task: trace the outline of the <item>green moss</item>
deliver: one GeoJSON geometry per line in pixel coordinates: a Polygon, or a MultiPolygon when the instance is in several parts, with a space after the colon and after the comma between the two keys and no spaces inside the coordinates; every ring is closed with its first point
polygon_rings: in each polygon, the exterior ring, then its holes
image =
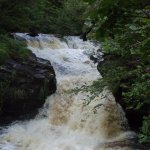
{"type": "Polygon", "coordinates": [[[11,38],[6,35],[2,35],[1,33],[0,38],[0,65],[1,65],[8,59],[14,57],[26,57],[30,54],[32,53],[27,49],[25,42],[24,42],[17,40],[11,38]]]}
{"type": "Polygon", "coordinates": [[[17,86],[16,88],[14,84],[12,87],[11,82],[12,81],[5,80],[1,81],[3,80],[0,80],[0,112],[3,106],[3,101],[5,100],[9,100],[11,103],[12,99],[14,101],[20,99],[20,100],[25,98],[27,95],[26,91],[22,89],[19,89],[17,86]]]}
{"type": "Polygon", "coordinates": [[[52,0],[33,0],[27,0],[29,1],[24,0],[20,1],[16,0],[13,1],[13,4],[11,0],[3,0],[1,1],[0,2],[0,21],[1,19],[0,26],[0,33],[11,32],[31,32],[34,30],[41,33],[52,33],[65,35],[72,34],[77,34],[81,33],[82,28],[84,21],[82,14],[83,15],[85,11],[86,7],[86,3],[85,3],[81,0],[64,0],[60,2],[59,2],[52,0]]]}

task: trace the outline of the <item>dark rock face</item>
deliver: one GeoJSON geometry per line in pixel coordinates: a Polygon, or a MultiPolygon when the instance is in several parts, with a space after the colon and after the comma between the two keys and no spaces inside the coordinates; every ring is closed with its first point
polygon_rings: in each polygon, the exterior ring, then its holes
{"type": "Polygon", "coordinates": [[[38,32],[36,28],[34,27],[30,27],[29,32],[30,33],[26,34],[32,37],[34,37],[38,36],[38,32]]]}
{"type": "Polygon", "coordinates": [[[143,111],[136,110],[132,109],[125,109],[127,119],[128,119],[129,124],[131,128],[131,130],[138,131],[142,125],[143,119],[143,117],[148,115],[148,111],[147,110],[143,111]]]}
{"type": "Polygon", "coordinates": [[[14,58],[10,60],[7,61],[4,65],[0,66],[0,99],[0,124],[7,123],[17,119],[25,119],[33,117],[37,112],[40,107],[44,104],[45,100],[46,97],[50,95],[56,91],[56,84],[55,73],[49,61],[39,58],[37,58],[33,53],[30,57],[26,58],[14,58]]]}
{"type": "Polygon", "coordinates": [[[36,33],[28,33],[26,34],[32,37],[40,36],[36,33]]]}
{"type": "Polygon", "coordinates": [[[103,146],[104,149],[110,149],[121,150],[119,149],[128,150],[149,150],[149,147],[141,144],[140,143],[139,144],[137,140],[133,139],[127,139],[123,140],[117,141],[105,143],[102,145],[101,144],[101,148],[103,146]]]}

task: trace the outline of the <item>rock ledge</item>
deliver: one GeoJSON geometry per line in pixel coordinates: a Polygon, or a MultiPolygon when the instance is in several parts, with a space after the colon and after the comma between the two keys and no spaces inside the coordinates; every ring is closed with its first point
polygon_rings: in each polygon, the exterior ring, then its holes
{"type": "Polygon", "coordinates": [[[32,117],[37,113],[39,107],[40,108],[44,104],[45,100],[46,97],[50,95],[56,91],[56,81],[55,74],[54,70],[49,61],[39,58],[37,58],[33,53],[27,58],[17,58],[17,57],[9,60],[4,64],[0,66],[0,99],[0,124],[10,123],[12,121],[19,119],[28,119],[32,117]]]}

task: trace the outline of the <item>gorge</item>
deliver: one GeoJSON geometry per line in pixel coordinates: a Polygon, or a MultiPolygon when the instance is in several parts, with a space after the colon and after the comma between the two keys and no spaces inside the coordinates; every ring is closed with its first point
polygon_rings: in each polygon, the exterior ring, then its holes
{"type": "Polygon", "coordinates": [[[135,133],[130,130],[125,114],[120,105],[116,102],[114,97],[111,92],[106,89],[96,97],[90,100],[91,93],[88,91],[80,91],[76,94],[73,89],[80,88],[83,86],[90,85],[101,76],[97,70],[97,65],[90,58],[91,55],[96,54],[99,48],[99,44],[93,41],[82,41],[78,36],[67,36],[63,38],[59,38],[53,35],[38,34],[39,36],[34,37],[21,33],[16,33],[16,36],[27,41],[28,47],[36,56],[50,61],[55,70],[57,82],[57,92],[47,98],[45,103],[34,119],[25,121],[15,122],[7,127],[1,128],[0,141],[0,149],[4,150],[73,150],[123,150],[142,149],[136,142],[137,138],[135,133]]]}

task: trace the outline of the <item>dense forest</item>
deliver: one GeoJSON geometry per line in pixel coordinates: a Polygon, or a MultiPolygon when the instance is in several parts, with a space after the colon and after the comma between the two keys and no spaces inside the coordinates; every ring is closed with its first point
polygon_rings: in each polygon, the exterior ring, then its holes
{"type": "MultiPolygon", "coordinates": [[[[140,142],[146,144],[150,144],[150,49],[150,4],[149,0],[127,0],[125,1],[119,0],[48,0],[0,0],[0,56],[0,66],[9,59],[15,56],[26,57],[31,53],[26,48],[25,43],[13,39],[10,33],[19,32],[23,32],[33,34],[43,33],[50,34],[48,33],[55,34],[62,36],[67,35],[84,35],[88,39],[95,39],[101,42],[100,50],[104,53],[104,61],[98,64],[98,69],[104,78],[94,82],[92,86],[88,87],[83,87],[83,90],[88,89],[96,95],[98,93],[106,86],[113,92],[117,100],[123,107],[126,113],[132,128],[138,132],[140,142]]],[[[0,80],[0,98],[1,100],[5,97],[4,86],[4,81],[0,80]]],[[[0,108],[2,103],[0,100],[0,108]]]]}
{"type": "Polygon", "coordinates": [[[124,1],[118,0],[112,1],[114,0],[85,0],[89,3],[89,7],[87,13],[88,18],[95,22],[95,25],[91,33],[91,37],[95,36],[94,37],[100,41],[102,45],[101,50],[104,54],[104,61],[99,64],[98,68],[102,74],[103,78],[99,81],[95,82],[91,88],[92,92],[99,90],[104,86],[108,86],[111,91],[113,91],[117,101],[122,105],[125,110],[130,123],[132,128],[138,130],[139,134],[140,141],[144,143],[150,143],[150,49],[150,4],[148,0],[130,0],[124,1]]]}
{"type": "Polygon", "coordinates": [[[86,6],[86,4],[81,1],[73,0],[66,0],[62,1],[56,0],[57,1],[49,0],[21,0],[23,1],[16,0],[12,2],[11,0],[1,0],[0,5],[0,10],[1,14],[0,19],[1,19],[0,28],[1,32],[9,31],[10,32],[31,32],[36,31],[40,33],[52,33],[64,35],[67,34],[79,35],[81,32],[82,27],[84,23],[84,20],[82,15],[85,10],[86,6]]]}
{"type": "MultiPolygon", "coordinates": [[[[81,1],[73,0],[56,1],[50,0],[35,0],[37,1],[31,0],[26,1],[24,0],[22,1],[16,0],[12,2],[11,0],[1,0],[0,3],[0,14],[1,12],[0,21],[1,19],[0,26],[0,35],[1,33],[0,42],[0,49],[1,57],[2,59],[0,61],[3,62],[5,58],[8,58],[11,54],[7,51],[10,44],[11,42],[12,49],[16,52],[18,48],[15,47],[19,46],[19,42],[14,41],[10,39],[11,33],[17,32],[21,32],[30,33],[35,35],[38,33],[45,33],[58,34],[62,36],[65,35],[79,35],[81,34],[85,19],[83,15],[87,6],[87,4],[81,1]],[[6,51],[4,47],[8,47],[6,51]]],[[[19,48],[21,48],[22,44],[21,44],[19,48]]],[[[24,50],[23,53],[25,52],[24,50]]]]}

